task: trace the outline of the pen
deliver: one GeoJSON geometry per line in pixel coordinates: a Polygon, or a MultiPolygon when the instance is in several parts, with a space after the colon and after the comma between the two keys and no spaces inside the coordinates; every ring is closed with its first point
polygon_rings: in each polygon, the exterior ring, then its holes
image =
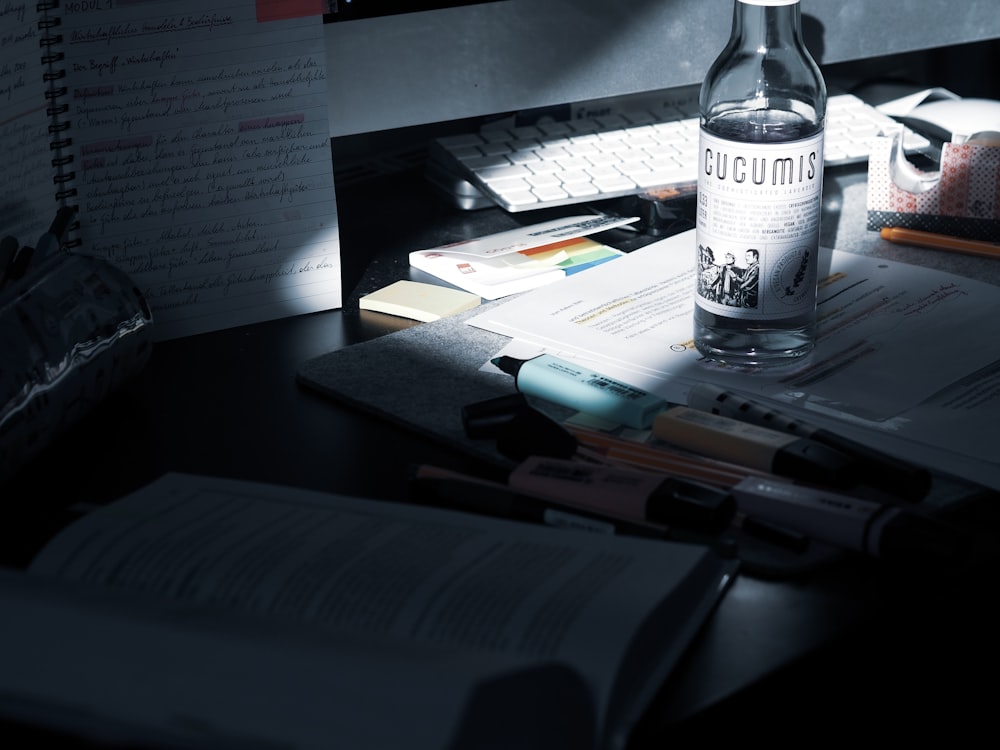
{"type": "Polygon", "coordinates": [[[694,529],[717,529],[729,524],[735,510],[735,502],[729,491],[656,472],[531,455],[511,471],[506,483],[515,490],[552,500],[577,509],[608,513],[633,521],[678,525],[694,529]]]}
{"type": "Polygon", "coordinates": [[[782,413],[774,409],[711,384],[701,383],[691,388],[688,395],[688,406],[697,409],[767,427],[820,442],[856,459],[859,463],[861,479],[872,486],[910,500],[919,500],[929,492],[932,479],[929,471],[797,418],[782,413]]]}
{"type": "MultiPolygon", "coordinates": [[[[773,544],[800,553],[807,547],[809,538],[867,554],[895,559],[922,560],[960,557],[964,538],[947,526],[925,516],[907,512],[900,506],[836,493],[813,485],[800,485],[767,472],[736,467],[732,471],[714,476],[719,486],[735,500],[735,513],[726,508],[730,525],[773,544]]],[[[643,491],[633,491],[630,498],[614,498],[613,491],[595,501],[584,498],[588,478],[602,465],[589,465],[564,448],[558,452],[567,457],[560,461],[520,456],[521,464],[511,472],[508,482],[530,497],[544,496],[547,502],[573,507],[573,512],[585,512],[635,521],[647,518],[643,491]],[[526,484],[516,476],[538,466],[544,467],[543,479],[553,485],[546,489],[537,479],[526,484]]],[[[545,428],[549,423],[567,435],[579,435],[585,446],[588,434],[597,435],[596,431],[560,425],[516,399],[504,398],[470,404],[466,411],[488,414],[501,435],[520,420],[527,419],[526,425],[512,432],[531,434],[539,444],[545,444],[553,428],[545,428]],[[513,413],[504,421],[499,416],[507,407],[513,413]]],[[[462,502],[467,509],[476,487],[466,487],[462,502]]],[[[677,477],[660,462],[657,471],[664,477],[677,477]]],[[[604,435],[605,440],[624,443],[632,442],[604,435]]],[[[635,445],[638,455],[648,451],[640,444],[635,445]]],[[[697,456],[689,456],[692,462],[710,461],[697,456]]],[[[796,437],[778,433],[784,442],[796,437]]],[[[765,429],[743,424],[754,431],[765,429]]],[[[677,467],[683,471],[686,464],[678,462],[677,467]]],[[[675,535],[682,524],[674,524],[675,535]]],[[[710,418],[719,416],[701,413],[710,418]]]]}
{"type": "Polygon", "coordinates": [[[570,459],[650,470],[727,489],[749,475],[764,475],[768,473],[747,467],[677,450],[665,444],[649,444],[615,436],[606,432],[557,421],[528,404],[520,393],[470,404],[463,407],[463,421],[469,437],[495,437],[498,451],[506,457],[518,462],[534,456],[570,459]]]}
{"type": "MultiPolygon", "coordinates": [[[[960,532],[925,516],[907,512],[897,506],[836,494],[779,480],[750,477],[735,486],[732,496],[739,511],[732,513],[725,524],[798,555],[805,551],[810,538],[845,549],[900,562],[955,561],[962,556],[966,539],[960,532]]],[[[520,492],[514,487],[438,467],[423,465],[417,467],[409,483],[411,500],[428,505],[580,531],[667,540],[711,542],[721,551],[726,548],[722,538],[691,536],[693,530],[683,525],[636,520],[629,511],[611,506],[590,510],[568,496],[558,499],[520,492]]]]}
{"type": "Polygon", "coordinates": [[[518,462],[533,455],[581,460],[655,471],[724,488],[730,487],[748,476],[772,476],[774,474],[676,449],[666,444],[624,438],[599,429],[557,421],[530,405],[523,394],[515,393],[471,403],[462,407],[462,419],[466,434],[471,438],[495,438],[498,452],[518,462]]]}
{"type": "Polygon", "coordinates": [[[984,241],[961,238],[947,235],[897,227],[883,227],[880,231],[881,237],[891,242],[974,255],[982,257],[1000,258],[1000,245],[984,241]]]}
{"type": "Polygon", "coordinates": [[[654,419],[653,434],[659,438],[693,452],[810,483],[841,487],[851,486],[858,480],[858,466],[855,460],[836,450],[816,441],[684,406],[675,406],[660,414],[654,419]]]}
{"type": "MultiPolygon", "coordinates": [[[[547,354],[525,360],[502,356],[491,360],[498,368],[514,376],[518,391],[635,429],[651,429],[656,437],[691,454],[760,471],[827,485],[842,487],[852,485],[858,478],[858,461],[838,449],[813,440],[743,423],[729,418],[672,405],[654,394],[547,354]]],[[[539,446],[542,442],[534,427],[515,430],[517,419],[499,429],[498,448],[506,454],[519,451],[518,440],[539,446]]],[[[605,442],[596,451],[611,458],[652,461],[655,457],[648,453],[639,460],[637,448],[626,448],[605,442]]],[[[522,456],[534,454],[557,455],[548,450],[523,449],[522,456]]],[[[686,459],[677,456],[672,460],[675,466],[686,459]]]]}
{"type": "MultiPolygon", "coordinates": [[[[723,536],[709,535],[688,529],[652,523],[631,521],[612,513],[589,511],[578,508],[567,509],[556,502],[518,493],[505,485],[436,466],[418,465],[409,482],[410,500],[432,506],[545,525],[555,528],[623,536],[707,544],[726,557],[736,554],[736,547],[723,536]]],[[[771,545],[801,555],[808,546],[809,537],[778,523],[740,513],[733,515],[730,525],[771,545]]]]}
{"type": "Polygon", "coordinates": [[[769,473],[723,461],[674,450],[667,446],[630,440],[593,429],[565,423],[564,427],[589,453],[608,463],[627,465],[654,471],[659,471],[683,478],[704,482],[720,487],[730,487],[750,475],[773,476],[769,473]]]}
{"type": "Polygon", "coordinates": [[[953,527],[903,506],[863,499],[786,482],[749,478],[732,488],[740,511],[798,530],[815,539],[841,547],[893,561],[912,563],[934,562],[957,563],[969,547],[968,535],[953,527]]]}
{"type": "Polygon", "coordinates": [[[558,528],[608,534],[617,534],[662,539],[670,537],[667,527],[635,522],[608,514],[579,508],[568,509],[555,502],[520,493],[503,484],[437,467],[423,465],[416,467],[409,483],[410,498],[425,504],[497,517],[543,524],[558,528]]]}

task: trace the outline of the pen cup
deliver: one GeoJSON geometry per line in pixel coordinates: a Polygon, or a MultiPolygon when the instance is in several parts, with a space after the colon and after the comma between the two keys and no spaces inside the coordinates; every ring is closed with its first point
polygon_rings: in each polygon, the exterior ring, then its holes
{"type": "Polygon", "coordinates": [[[0,483],[10,478],[21,466],[144,366],[152,351],[152,314],[143,296],[124,272],[105,261],[80,255],[61,254],[47,260],[0,294],[0,483]]]}

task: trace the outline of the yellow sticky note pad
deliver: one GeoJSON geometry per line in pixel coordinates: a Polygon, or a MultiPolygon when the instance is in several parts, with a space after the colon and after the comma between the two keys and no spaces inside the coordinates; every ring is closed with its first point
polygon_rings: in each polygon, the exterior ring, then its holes
{"type": "Polygon", "coordinates": [[[479,306],[482,300],[479,296],[463,291],[432,284],[405,280],[401,280],[360,298],[359,309],[379,312],[425,322],[429,322],[479,306]]]}

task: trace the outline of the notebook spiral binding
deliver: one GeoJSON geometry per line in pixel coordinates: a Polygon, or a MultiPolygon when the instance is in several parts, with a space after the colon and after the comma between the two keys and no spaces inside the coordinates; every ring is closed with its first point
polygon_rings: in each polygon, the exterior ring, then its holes
{"type": "MultiPolygon", "coordinates": [[[[62,20],[58,16],[48,14],[59,9],[61,0],[49,0],[37,3],[37,10],[44,15],[37,24],[41,33],[40,46],[43,51],[41,60],[45,70],[43,81],[50,85],[44,93],[47,104],[46,114],[51,120],[47,130],[52,137],[49,146],[53,154],[52,165],[56,171],[53,181],[56,187],[55,197],[59,205],[66,205],[76,211],[78,207],[72,203],[79,193],[73,186],[76,175],[72,167],[74,156],[68,151],[73,142],[68,133],[72,123],[65,117],[69,111],[69,106],[63,99],[68,93],[68,88],[57,83],[66,77],[66,70],[60,66],[66,56],[59,48],[63,41],[63,35],[57,32],[62,20]]],[[[70,248],[80,245],[80,240],[69,238],[63,246],[70,248]]],[[[68,228],[69,233],[78,227],[78,223],[74,221],[68,228]]]]}

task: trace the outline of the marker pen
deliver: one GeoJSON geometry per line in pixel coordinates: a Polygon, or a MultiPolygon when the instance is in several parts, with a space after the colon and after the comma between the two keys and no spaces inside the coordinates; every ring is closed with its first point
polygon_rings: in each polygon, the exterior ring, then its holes
{"type": "Polygon", "coordinates": [[[740,511],[802,532],[815,539],[848,549],[892,560],[911,562],[956,562],[969,547],[966,536],[954,528],[903,506],[867,500],[779,481],[749,477],[732,488],[740,511]]]}
{"type": "Polygon", "coordinates": [[[525,394],[539,397],[560,405],[637,429],[649,429],[656,414],[668,407],[667,402],[658,396],[591,370],[548,354],[541,354],[526,361],[502,355],[491,362],[504,372],[514,376],[517,389],[525,394]]]}
{"type": "Polygon", "coordinates": [[[675,406],[661,413],[654,418],[653,433],[658,438],[698,454],[787,477],[814,483],[842,487],[850,486],[857,481],[857,462],[839,451],[815,441],[684,406],[675,406]]]}
{"type": "Polygon", "coordinates": [[[648,471],[556,458],[533,456],[521,462],[508,476],[508,485],[517,490],[533,496],[546,498],[576,508],[609,514],[639,522],[646,521],[703,529],[722,527],[730,521],[735,510],[735,502],[728,491],[691,481],[679,479],[648,471]]]}
{"type": "Polygon", "coordinates": [[[932,481],[931,473],[925,468],[916,466],[829,431],[713,385],[702,383],[691,388],[688,395],[688,406],[697,409],[770,428],[819,442],[855,459],[859,463],[860,478],[869,484],[906,499],[919,500],[926,496],[932,481]]]}
{"type": "MultiPolygon", "coordinates": [[[[725,536],[715,536],[724,529],[721,521],[701,529],[634,520],[617,505],[599,510],[587,510],[575,499],[567,502],[525,494],[505,484],[432,465],[417,465],[409,482],[410,498],[414,501],[433,506],[546,525],[556,528],[625,536],[690,542],[694,538],[700,543],[710,543],[721,555],[736,556],[736,550],[725,536]],[[691,537],[706,532],[710,537],[691,537]]],[[[749,535],[791,552],[801,554],[808,545],[809,537],[800,531],[769,520],[727,511],[731,524],[749,535]]]]}
{"type": "Polygon", "coordinates": [[[434,506],[503,518],[541,524],[563,529],[661,539],[670,538],[669,530],[661,526],[635,522],[606,513],[593,512],[578,508],[563,507],[560,503],[520,493],[506,485],[436,467],[419,466],[409,483],[410,496],[413,500],[434,506]]]}

